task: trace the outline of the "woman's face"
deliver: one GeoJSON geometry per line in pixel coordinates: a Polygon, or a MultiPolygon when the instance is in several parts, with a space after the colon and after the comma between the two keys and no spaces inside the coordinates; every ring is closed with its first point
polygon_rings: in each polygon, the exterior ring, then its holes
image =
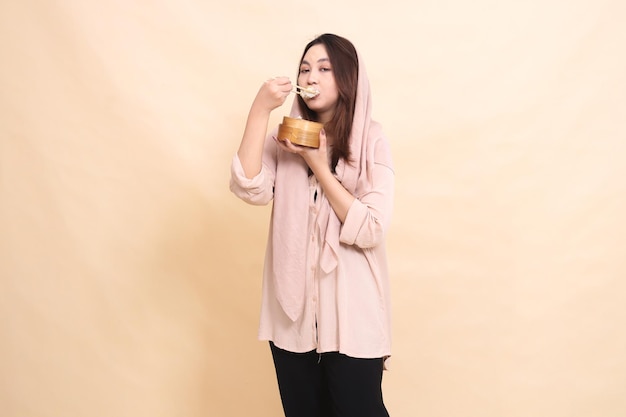
{"type": "Polygon", "coordinates": [[[325,46],[321,44],[316,44],[307,51],[301,63],[298,78],[298,85],[305,87],[313,87],[319,91],[318,95],[312,98],[304,98],[305,103],[310,109],[318,114],[321,123],[325,123],[332,119],[334,114],[339,94],[336,84],[331,63],[328,57],[325,46]]]}

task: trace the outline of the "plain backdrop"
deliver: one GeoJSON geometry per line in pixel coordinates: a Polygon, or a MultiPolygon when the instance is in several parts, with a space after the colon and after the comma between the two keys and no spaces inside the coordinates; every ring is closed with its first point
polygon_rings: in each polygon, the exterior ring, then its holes
{"type": "MultiPolygon", "coordinates": [[[[0,4],[0,414],[4,417],[121,417],[282,416],[268,345],[256,341],[262,262],[271,207],[250,207],[229,194],[229,166],[240,139],[250,104],[263,80],[280,74],[294,78],[304,45],[319,33],[332,32],[349,38],[361,53],[371,79],[375,119],[382,123],[392,144],[397,185],[393,225],[388,237],[394,304],[394,339],[391,369],[384,376],[385,400],[393,417],[623,417],[626,412],[626,5],[622,0],[463,0],[367,2],[359,1],[264,1],[138,0],[84,1],[3,0],[0,4]]],[[[291,99],[271,116],[273,125],[288,112],[291,99]]]]}

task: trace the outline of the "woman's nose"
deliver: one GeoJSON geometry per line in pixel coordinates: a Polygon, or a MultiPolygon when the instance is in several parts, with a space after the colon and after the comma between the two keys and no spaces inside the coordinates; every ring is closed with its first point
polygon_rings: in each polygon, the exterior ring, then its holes
{"type": "Polygon", "coordinates": [[[315,70],[312,70],[308,72],[306,80],[307,84],[317,84],[317,74],[313,71],[315,70]]]}

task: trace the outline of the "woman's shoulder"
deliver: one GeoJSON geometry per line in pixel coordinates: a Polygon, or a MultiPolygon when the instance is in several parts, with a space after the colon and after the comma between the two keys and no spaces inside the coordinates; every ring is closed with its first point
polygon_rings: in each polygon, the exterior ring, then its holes
{"type": "Polygon", "coordinates": [[[369,126],[369,134],[368,134],[370,142],[376,143],[381,142],[388,142],[388,139],[384,131],[382,124],[374,120],[371,120],[369,126]]]}
{"type": "Polygon", "coordinates": [[[370,145],[373,149],[374,159],[376,162],[387,166],[392,167],[391,147],[388,139],[383,129],[382,124],[373,120],[372,119],[369,129],[369,137],[370,145]]]}

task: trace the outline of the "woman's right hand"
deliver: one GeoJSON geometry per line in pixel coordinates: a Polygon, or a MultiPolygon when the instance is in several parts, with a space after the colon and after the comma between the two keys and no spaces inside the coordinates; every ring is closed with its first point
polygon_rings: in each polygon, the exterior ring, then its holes
{"type": "Polygon", "coordinates": [[[250,179],[257,175],[261,171],[262,165],[263,149],[267,131],[267,127],[271,111],[283,104],[290,93],[292,89],[292,84],[288,77],[276,77],[266,81],[260,88],[254,100],[249,113],[241,143],[237,153],[241,162],[246,177],[250,179]]]}
{"type": "Polygon", "coordinates": [[[260,88],[254,101],[253,106],[266,111],[271,111],[283,104],[291,91],[293,87],[289,78],[284,76],[275,77],[264,82],[264,83],[260,88]]]}

